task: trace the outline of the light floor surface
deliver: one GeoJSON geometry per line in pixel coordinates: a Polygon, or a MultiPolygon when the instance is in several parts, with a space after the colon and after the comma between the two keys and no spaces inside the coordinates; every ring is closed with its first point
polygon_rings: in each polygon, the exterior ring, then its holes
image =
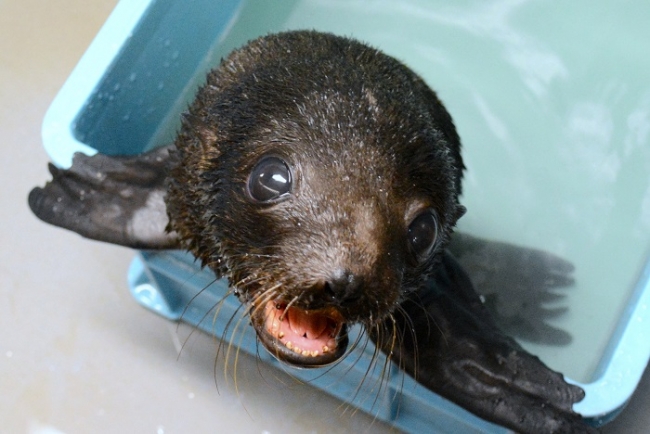
{"type": "MultiPolygon", "coordinates": [[[[131,298],[126,287],[126,270],[134,253],[128,249],[87,241],[71,233],[42,224],[27,210],[26,197],[29,190],[49,178],[45,167],[48,159],[41,145],[40,126],[47,107],[115,4],[117,0],[0,0],[0,147],[4,163],[0,172],[0,242],[3,247],[0,271],[0,433],[228,433],[297,433],[398,432],[306,385],[295,384],[287,374],[258,365],[254,358],[243,355],[238,360],[235,382],[232,369],[215,362],[217,343],[210,337],[169,322],[138,306],[131,298]]],[[[622,416],[604,429],[604,433],[647,433],[650,422],[650,376],[647,371],[639,389],[622,416]]]]}

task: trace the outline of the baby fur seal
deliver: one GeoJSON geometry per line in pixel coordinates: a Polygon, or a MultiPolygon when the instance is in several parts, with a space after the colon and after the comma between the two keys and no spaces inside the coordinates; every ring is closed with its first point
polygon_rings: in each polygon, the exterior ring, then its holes
{"type": "Polygon", "coordinates": [[[304,367],[323,366],[343,358],[348,347],[346,328],[360,322],[379,349],[419,382],[482,417],[521,432],[593,432],[571,408],[585,394],[579,387],[569,384],[497,328],[459,264],[445,248],[457,219],[466,211],[459,201],[463,168],[459,138],[449,114],[426,83],[399,61],[352,39],[311,31],[294,31],[262,37],[233,52],[210,74],[185,115],[175,145],[135,157],[76,156],[71,170],[51,169],[53,181],[30,192],[29,205],[39,218],[92,238],[137,248],[185,248],[219,276],[226,276],[247,310],[260,342],[274,355],[288,364],[304,367]]]}

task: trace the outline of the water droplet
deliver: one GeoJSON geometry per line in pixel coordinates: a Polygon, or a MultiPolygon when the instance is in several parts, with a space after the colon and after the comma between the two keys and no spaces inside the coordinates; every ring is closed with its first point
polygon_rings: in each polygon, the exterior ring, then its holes
{"type": "Polygon", "coordinates": [[[136,72],[132,72],[129,76],[129,81],[133,82],[135,81],[137,77],[137,73],[136,72]]]}

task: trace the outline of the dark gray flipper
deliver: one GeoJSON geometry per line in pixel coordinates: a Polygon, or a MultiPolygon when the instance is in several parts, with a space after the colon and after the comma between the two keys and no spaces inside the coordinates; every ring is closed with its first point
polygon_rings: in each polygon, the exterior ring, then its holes
{"type": "Polygon", "coordinates": [[[552,345],[568,345],[572,339],[570,334],[547,323],[549,319],[562,315],[567,309],[563,307],[546,308],[545,305],[556,302],[565,296],[558,290],[574,285],[572,274],[574,268],[571,263],[559,257],[544,251],[491,240],[482,239],[461,233],[453,233],[448,248],[469,276],[476,291],[482,298],[499,328],[507,334],[527,341],[552,345]]]}
{"type": "Polygon", "coordinates": [[[585,433],[598,432],[593,428],[585,425],[580,416],[572,410],[572,405],[585,397],[582,389],[565,382],[562,376],[546,367],[538,358],[527,353],[512,339],[501,332],[492,321],[490,315],[474,291],[470,280],[451,255],[446,253],[436,273],[418,292],[410,295],[395,315],[395,324],[388,322],[373,337],[383,351],[393,354],[393,360],[421,384],[484,418],[524,433],[585,433]],[[389,347],[394,325],[398,335],[395,348],[389,347]]]}
{"type": "Polygon", "coordinates": [[[82,154],[75,154],[72,167],[67,170],[59,169],[50,164],[49,169],[54,179],[42,188],[36,187],[29,194],[28,203],[35,215],[45,222],[68,229],[88,238],[139,249],[165,249],[179,247],[174,233],[165,232],[168,221],[165,202],[167,168],[171,160],[170,147],[162,147],[141,155],[115,157],[98,154],[90,157],[82,154]]]}

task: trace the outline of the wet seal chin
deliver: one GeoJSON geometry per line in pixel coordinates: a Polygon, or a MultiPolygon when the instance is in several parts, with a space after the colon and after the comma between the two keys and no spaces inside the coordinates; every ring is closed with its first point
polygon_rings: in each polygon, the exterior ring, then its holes
{"type": "Polygon", "coordinates": [[[347,328],[344,318],[336,308],[328,308],[309,310],[287,305],[285,301],[273,300],[267,302],[263,305],[253,309],[251,316],[252,323],[260,340],[267,350],[281,361],[298,367],[311,368],[321,367],[335,362],[343,356],[348,346],[347,328]]]}

